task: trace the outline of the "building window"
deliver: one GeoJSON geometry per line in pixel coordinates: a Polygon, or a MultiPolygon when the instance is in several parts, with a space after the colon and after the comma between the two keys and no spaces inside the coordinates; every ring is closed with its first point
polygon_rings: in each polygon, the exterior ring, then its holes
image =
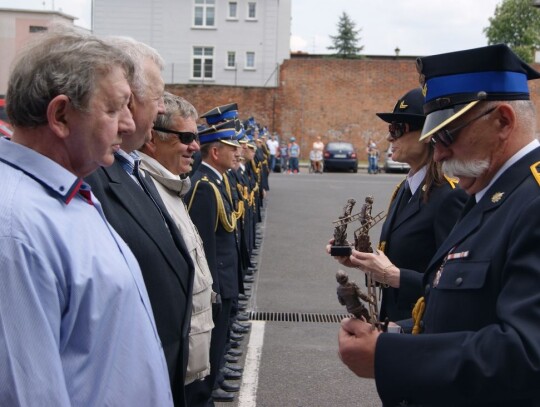
{"type": "Polygon", "coordinates": [[[238,3],[235,1],[229,1],[228,6],[228,19],[238,19],[238,3]]]}
{"type": "Polygon", "coordinates": [[[192,79],[213,79],[213,52],[214,52],[212,47],[193,47],[193,60],[192,79]]]}
{"type": "Polygon", "coordinates": [[[227,54],[227,68],[236,68],[236,53],[233,51],[228,51],[227,54]]]}
{"type": "Polygon", "coordinates": [[[255,53],[253,52],[246,52],[246,63],[245,68],[248,69],[255,69],[255,53]]]}
{"type": "Polygon", "coordinates": [[[194,26],[199,27],[215,27],[215,0],[194,0],[194,26]]]}
{"type": "Polygon", "coordinates": [[[248,2],[247,5],[248,9],[247,10],[247,19],[253,20],[257,18],[256,7],[257,2],[248,2]]]}
{"type": "Polygon", "coordinates": [[[30,33],[34,33],[43,32],[48,30],[48,28],[44,26],[36,26],[30,25],[29,27],[29,31],[30,33]]]}

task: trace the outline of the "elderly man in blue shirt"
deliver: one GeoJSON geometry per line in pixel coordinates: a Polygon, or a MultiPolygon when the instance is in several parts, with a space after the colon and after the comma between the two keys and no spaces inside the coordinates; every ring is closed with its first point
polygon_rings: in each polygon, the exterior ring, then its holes
{"type": "Polygon", "coordinates": [[[167,369],[146,289],[138,264],[130,250],[105,219],[100,205],[82,179],[101,165],[111,165],[124,133],[133,130],[134,125],[128,106],[131,94],[128,82],[134,71],[133,62],[125,54],[95,38],[65,28],[50,30],[24,50],[15,63],[8,85],[7,111],[15,130],[11,141],[0,139],[0,188],[2,192],[0,203],[0,356],[0,405],[83,406],[171,406],[172,400],[167,369]]]}

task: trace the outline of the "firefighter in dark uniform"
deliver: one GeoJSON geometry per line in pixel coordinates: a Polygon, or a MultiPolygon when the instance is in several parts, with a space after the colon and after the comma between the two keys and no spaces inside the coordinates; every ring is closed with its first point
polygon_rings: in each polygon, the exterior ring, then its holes
{"type": "Polygon", "coordinates": [[[222,389],[217,379],[219,370],[223,364],[229,329],[229,317],[233,300],[238,297],[238,264],[239,258],[237,236],[237,220],[223,181],[223,173],[234,166],[239,157],[239,145],[236,136],[234,121],[229,121],[216,124],[199,132],[202,162],[191,178],[192,188],[186,196],[185,201],[191,218],[196,226],[203,241],[206,256],[213,279],[213,288],[221,302],[221,309],[216,309],[210,351],[211,373],[203,381],[197,382],[197,389],[192,389],[192,405],[213,405],[213,401],[231,401],[234,396],[222,389]]]}
{"type": "Polygon", "coordinates": [[[536,137],[536,112],[529,98],[528,80],[540,78],[540,74],[520,59],[504,44],[420,58],[416,62],[426,97],[424,108],[427,117],[420,139],[434,143],[436,160],[443,162],[444,171],[460,178],[460,185],[470,195],[460,220],[433,257],[424,275],[425,301],[418,304],[415,317],[422,321],[420,335],[382,334],[360,320],[344,319],[339,335],[339,350],[342,361],[360,377],[375,377],[378,392],[384,405],[461,406],[540,406],[540,249],[540,144],[536,137]]]}

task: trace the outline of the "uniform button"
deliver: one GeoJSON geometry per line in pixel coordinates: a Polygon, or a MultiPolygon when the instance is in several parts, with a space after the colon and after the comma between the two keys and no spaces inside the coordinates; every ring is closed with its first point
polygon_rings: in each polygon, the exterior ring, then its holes
{"type": "Polygon", "coordinates": [[[455,281],[456,285],[459,286],[463,283],[463,279],[462,277],[458,277],[455,281]]]}
{"type": "Polygon", "coordinates": [[[427,294],[430,290],[431,286],[430,284],[426,284],[425,289],[425,293],[427,294]]]}

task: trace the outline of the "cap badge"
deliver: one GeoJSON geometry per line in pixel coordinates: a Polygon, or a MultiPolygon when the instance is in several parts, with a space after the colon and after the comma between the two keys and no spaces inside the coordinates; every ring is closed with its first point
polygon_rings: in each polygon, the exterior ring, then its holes
{"type": "Polygon", "coordinates": [[[405,109],[409,107],[407,104],[406,105],[404,100],[402,100],[399,106],[400,109],[405,109]]]}
{"type": "Polygon", "coordinates": [[[504,192],[496,192],[496,193],[492,195],[491,199],[492,203],[496,203],[500,201],[503,198],[504,192]]]}
{"type": "Polygon", "coordinates": [[[425,98],[427,94],[427,84],[423,84],[422,89],[422,94],[425,98]]]}

